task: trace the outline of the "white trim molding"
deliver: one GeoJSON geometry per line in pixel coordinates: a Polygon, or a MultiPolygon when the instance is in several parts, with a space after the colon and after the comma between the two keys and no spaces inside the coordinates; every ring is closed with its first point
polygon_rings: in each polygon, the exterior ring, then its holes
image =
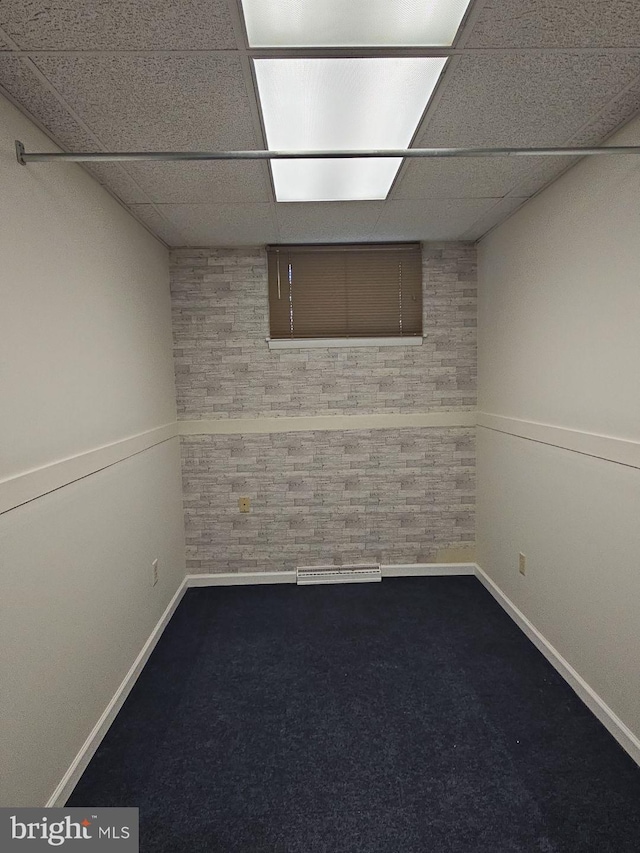
{"type": "Polygon", "coordinates": [[[263,434],[305,431],[321,431],[391,429],[417,427],[437,428],[458,427],[474,427],[476,423],[476,411],[433,411],[423,413],[315,416],[225,419],[203,419],[178,421],[178,428],[180,436],[203,435],[222,435],[259,433],[263,434]]]}
{"type": "Polygon", "coordinates": [[[124,703],[185,593],[188,585],[185,578],[179,586],[120,685],[59,783],[48,800],[45,807],[63,807],[66,802],[124,703]]]}
{"type": "Polygon", "coordinates": [[[359,347],[413,346],[421,346],[423,342],[423,336],[392,336],[394,337],[352,338],[299,339],[267,339],[269,350],[288,349],[334,348],[346,347],[350,348],[359,347]]]}
{"type": "Polygon", "coordinates": [[[640,468],[640,441],[625,439],[508,417],[484,412],[477,412],[477,426],[517,437],[541,443],[631,467],[640,468]]]}
{"type": "MultiPolygon", "coordinates": [[[[256,572],[221,573],[187,574],[186,583],[189,588],[198,587],[238,585],[275,584],[296,584],[296,571],[256,572]]],[[[476,569],[476,563],[427,563],[423,564],[408,564],[384,565],[380,566],[382,577],[428,577],[451,576],[474,576],[476,569]]]]}
{"type": "Polygon", "coordinates": [[[151,448],[156,445],[176,437],[178,433],[177,423],[171,423],[43,466],[30,470],[0,481],[0,515],[19,506],[151,448]]]}
{"type": "Polygon", "coordinates": [[[475,574],[476,563],[427,563],[425,564],[407,564],[381,565],[381,569],[382,577],[433,577],[456,576],[471,576],[475,574]]]}
{"type": "Polygon", "coordinates": [[[296,571],[291,571],[274,572],[253,572],[192,574],[186,575],[186,585],[190,588],[214,586],[243,585],[278,584],[296,584],[296,571]]]}
{"type": "Polygon", "coordinates": [[[506,612],[545,657],[591,711],[635,762],[640,766],[640,740],[581,676],[494,582],[480,566],[476,565],[476,576],[506,612]]]}

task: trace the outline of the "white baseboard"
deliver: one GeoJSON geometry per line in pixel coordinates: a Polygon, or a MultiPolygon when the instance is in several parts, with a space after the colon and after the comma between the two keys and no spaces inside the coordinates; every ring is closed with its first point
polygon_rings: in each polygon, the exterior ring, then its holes
{"type": "Polygon", "coordinates": [[[186,585],[191,588],[223,585],[244,585],[296,583],[296,571],[283,571],[281,572],[251,572],[196,574],[187,574],[186,579],[186,585]]]}
{"type": "Polygon", "coordinates": [[[182,598],[187,588],[186,578],[175,593],[113,697],[47,802],[45,807],[63,807],[70,795],[125,701],[182,598]]]}
{"type": "MultiPolygon", "coordinates": [[[[296,571],[284,571],[280,572],[250,572],[228,573],[190,574],[186,577],[187,587],[200,587],[224,585],[244,585],[263,584],[296,583],[296,571]]],[[[424,564],[411,564],[381,565],[381,572],[383,577],[397,577],[412,576],[427,577],[444,576],[475,575],[476,569],[476,563],[428,563],[424,564]]]]}
{"type": "Polygon", "coordinates": [[[381,572],[383,577],[403,577],[408,576],[425,577],[456,576],[475,575],[476,569],[476,563],[427,563],[423,564],[409,564],[381,565],[381,572]]]}
{"type": "Polygon", "coordinates": [[[626,725],[568,662],[517,607],[488,576],[483,569],[476,565],[476,576],[508,614],[552,665],[633,760],[640,765],[640,740],[626,725]]]}

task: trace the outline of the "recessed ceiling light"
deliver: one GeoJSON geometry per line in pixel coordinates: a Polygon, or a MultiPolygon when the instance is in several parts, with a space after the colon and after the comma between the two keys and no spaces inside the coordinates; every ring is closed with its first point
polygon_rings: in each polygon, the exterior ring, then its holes
{"type": "Polygon", "coordinates": [[[252,47],[409,46],[448,46],[452,44],[470,0],[242,0],[249,43],[252,47]]]}
{"type": "MultiPolygon", "coordinates": [[[[296,59],[258,59],[254,64],[267,141],[268,149],[293,151],[324,150],[392,149],[408,147],[446,61],[442,58],[300,58],[296,59]]],[[[336,160],[273,160],[271,164],[277,201],[321,201],[385,199],[402,159],[373,158],[336,160]]]]}

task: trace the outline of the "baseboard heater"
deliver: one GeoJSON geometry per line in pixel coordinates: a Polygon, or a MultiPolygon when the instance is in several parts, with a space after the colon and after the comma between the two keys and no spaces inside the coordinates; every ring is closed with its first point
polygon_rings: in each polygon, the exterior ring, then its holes
{"type": "Polygon", "coordinates": [[[344,565],[333,565],[297,567],[296,572],[296,581],[298,585],[337,583],[378,582],[382,580],[380,564],[368,564],[354,565],[346,564],[344,565]]]}

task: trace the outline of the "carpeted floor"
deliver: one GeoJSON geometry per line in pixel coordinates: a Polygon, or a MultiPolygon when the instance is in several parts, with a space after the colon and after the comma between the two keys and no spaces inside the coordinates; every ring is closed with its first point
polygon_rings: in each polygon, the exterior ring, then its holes
{"type": "Polygon", "coordinates": [[[512,851],[636,853],[640,850],[640,771],[474,577],[421,579],[385,579],[382,583],[308,587],[278,586],[202,588],[188,591],[135,687],[69,801],[70,806],[139,806],[142,853],[493,853],[512,851]]]}

